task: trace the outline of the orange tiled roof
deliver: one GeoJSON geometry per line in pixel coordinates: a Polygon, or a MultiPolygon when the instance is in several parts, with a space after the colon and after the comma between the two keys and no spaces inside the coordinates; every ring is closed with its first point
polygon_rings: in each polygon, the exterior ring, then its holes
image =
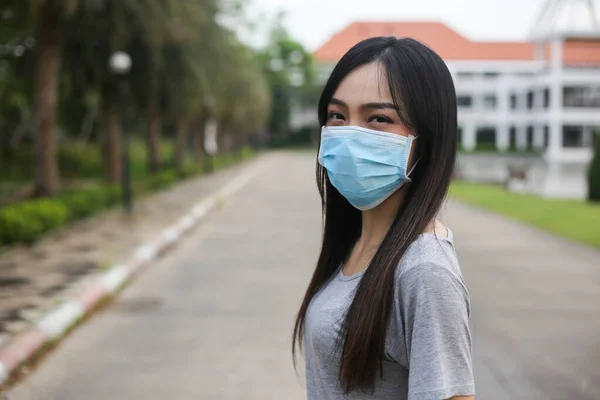
{"type": "MultiPolygon", "coordinates": [[[[355,22],[335,35],[314,53],[315,58],[322,62],[337,62],[347,50],[360,41],[370,37],[381,36],[411,37],[424,43],[430,47],[446,60],[503,60],[508,61],[533,60],[535,56],[535,47],[533,43],[527,42],[483,42],[473,41],[459,34],[441,22],[355,22]]],[[[567,41],[564,52],[565,62],[570,63],[589,63],[600,64],[600,42],[579,42],[567,41]]]]}
{"type": "Polygon", "coordinates": [[[563,51],[565,62],[569,64],[589,64],[600,65],[600,41],[571,40],[567,40],[563,51]]]}

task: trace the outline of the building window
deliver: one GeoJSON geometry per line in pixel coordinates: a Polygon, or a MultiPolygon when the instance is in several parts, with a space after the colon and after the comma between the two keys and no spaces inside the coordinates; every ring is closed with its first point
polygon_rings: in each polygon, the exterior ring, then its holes
{"type": "Polygon", "coordinates": [[[564,107],[581,108],[600,108],[600,86],[591,86],[587,87],[563,87],[563,101],[564,107]]]}
{"type": "Polygon", "coordinates": [[[574,148],[582,146],[583,128],[580,126],[570,126],[566,125],[568,126],[563,126],[562,135],[563,133],[563,146],[566,148],[574,148]]]}
{"type": "Polygon", "coordinates": [[[534,94],[532,91],[528,91],[527,94],[527,109],[533,109],[534,105],[534,94]]]}
{"type": "Polygon", "coordinates": [[[510,97],[510,109],[514,110],[515,109],[517,108],[517,98],[516,94],[511,94],[510,97]]]}
{"type": "Polygon", "coordinates": [[[496,128],[492,127],[479,127],[476,132],[477,142],[477,148],[480,150],[496,150],[496,128]]]}
{"type": "Polygon", "coordinates": [[[468,95],[461,95],[457,96],[457,103],[458,107],[471,107],[472,105],[472,96],[468,95]]]}
{"type": "Polygon", "coordinates": [[[474,73],[468,72],[459,72],[456,74],[458,78],[465,79],[472,78],[476,75],[474,73]]]}
{"type": "Polygon", "coordinates": [[[499,74],[496,72],[484,72],[483,74],[485,78],[496,78],[499,74]]]}
{"type": "Polygon", "coordinates": [[[544,99],[543,102],[543,106],[545,109],[549,108],[550,102],[550,90],[548,89],[544,89],[543,94],[544,99]]]}
{"type": "Polygon", "coordinates": [[[488,94],[483,96],[483,108],[486,109],[495,109],[497,104],[497,96],[494,94],[488,94]]]}
{"type": "Polygon", "coordinates": [[[514,150],[515,148],[516,150],[516,145],[517,139],[516,141],[517,130],[515,126],[510,126],[509,131],[509,148],[514,150]]]}

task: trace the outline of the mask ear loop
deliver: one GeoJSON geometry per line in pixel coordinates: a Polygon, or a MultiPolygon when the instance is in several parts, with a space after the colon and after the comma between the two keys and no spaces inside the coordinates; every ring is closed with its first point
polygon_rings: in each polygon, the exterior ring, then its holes
{"type": "MultiPolygon", "coordinates": [[[[409,177],[410,176],[419,162],[420,160],[420,158],[418,158],[414,163],[409,172],[408,170],[407,177],[409,177]]],[[[415,137],[414,137],[411,142],[411,150],[412,148],[412,142],[418,138],[419,136],[415,137]]]]}
{"type": "Polygon", "coordinates": [[[409,177],[412,173],[417,165],[419,163],[420,159],[417,159],[410,170],[407,174],[407,177],[409,177]]]}

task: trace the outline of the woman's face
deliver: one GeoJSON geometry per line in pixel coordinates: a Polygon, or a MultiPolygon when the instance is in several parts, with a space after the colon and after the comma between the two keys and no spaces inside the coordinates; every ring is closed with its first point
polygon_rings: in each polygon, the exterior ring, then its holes
{"type": "Polygon", "coordinates": [[[333,96],[328,106],[327,113],[327,126],[343,126],[350,125],[407,136],[412,133],[401,121],[391,96],[385,70],[382,64],[374,62],[356,68],[343,79],[333,96]]]}
{"type": "MultiPolygon", "coordinates": [[[[377,62],[373,62],[356,68],[343,79],[329,103],[327,110],[327,126],[358,126],[374,130],[382,131],[403,136],[408,136],[415,133],[403,124],[398,114],[397,108],[393,102],[384,66],[377,62]]],[[[412,167],[414,157],[415,145],[411,150],[408,168],[412,167]]]]}

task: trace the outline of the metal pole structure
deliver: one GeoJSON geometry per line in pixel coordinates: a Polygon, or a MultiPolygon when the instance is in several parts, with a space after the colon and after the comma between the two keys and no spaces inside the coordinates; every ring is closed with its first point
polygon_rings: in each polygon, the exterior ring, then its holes
{"type": "Polygon", "coordinates": [[[124,211],[129,216],[133,210],[133,200],[131,174],[130,157],[130,146],[129,133],[123,117],[124,111],[124,105],[126,77],[131,68],[131,58],[127,53],[121,52],[116,52],[110,57],[109,64],[112,73],[116,75],[116,79],[119,108],[118,112],[121,125],[122,145],[122,199],[124,211]]]}
{"type": "MultiPolygon", "coordinates": [[[[123,139],[122,156],[122,165],[123,169],[122,178],[122,191],[124,211],[129,216],[133,210],[133,205],[132,182],[131,177],[130,154],[130,141],[128,128],[125,123],[122,123],[122,135],[123,139]]],[[[123,79],[120,79],[119,86],[120,90],[121,97],[124,93],[123,87],[124,85],[123,79]]]]}
{"type": "Polygon", "coordinates": [[[537,41],[546,39],[558,30],[558,24],[561,16],[568,12],[572,14],[565,28],[568,33],[574,33],[581,28],[581,20],[576,19],[577,16],[574,13],[576,5],[584,6],[591,25],[590,28],[592,32],[597,32],[600,28],[600,22],[596,13],[594,0],[546,0],[536,21],[531,32],[530,36],[537,41]]]}
{"type": "Polygon", "coordinates": [[[204,171],[211,174],[214,170],[214,155],[216,151],[216,132],[213,132],[214,128],[214,124],[212,120],[213,116],[213,112],[214,102],[211,96],[207,95],[204,104],[204,140],[203,147],[205,155],[204,162],[204,171]]]}

